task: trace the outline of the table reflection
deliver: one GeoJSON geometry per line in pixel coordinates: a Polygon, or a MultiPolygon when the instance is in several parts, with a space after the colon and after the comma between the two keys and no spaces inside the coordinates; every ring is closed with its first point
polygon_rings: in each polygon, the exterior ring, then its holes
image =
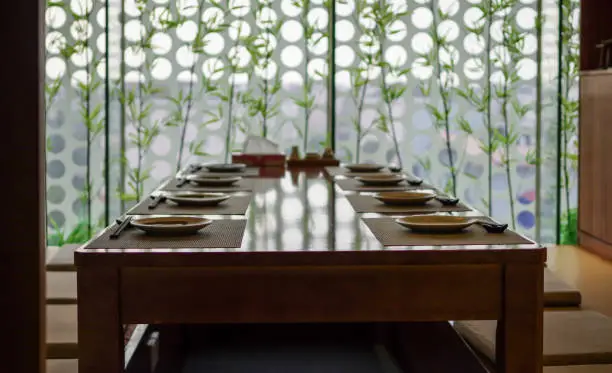
{"type": "Polygon", "coordinates": [[[332,182],[319,172],[293,172],[280,179],[259,179],[255,188],[253,201],[247,215],[248,222],[243,242],[243,248],[252,251],[296,251],[319,250],[327,248],[331,250],[380,248],[380,244],[370,235],[364,237],[364,229],[361,220],[345,198],[342,192],[337,190],[332,182]]]}

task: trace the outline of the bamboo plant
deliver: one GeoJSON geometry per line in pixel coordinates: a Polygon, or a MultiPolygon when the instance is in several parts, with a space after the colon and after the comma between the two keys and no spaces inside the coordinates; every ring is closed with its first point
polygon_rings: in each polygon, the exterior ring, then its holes
{"type": "Polygon", "coordinates": [[[74,20],[75,40],[73,45],[66,45],[62,53],[64,57],[80,55],[85,61],[84,78],[73,77],[72,83],[76,86],[79,99],[79,110],[86,132],[86,170],[85,181],[81,197],[82,204],[85,208],[84,212],[88,235],[91,236],[93,227],[92,216],[92,195],[94,187],[91,173],[92,165],[91,159],[93,150],[92,145],[104,130],[104,116],[102,104],[94,104],[94,97],[101,86],[102,81],[97,74],[97,68],[102,61],[101,57],[90,44],[90,38],[88,26],[93,20],[94,10],[94,4],[83,1],[76,4],[77,11],[69,10],[74,20]]]}
{"type": "Polygon", "coordinates": [[[531,110],[530,105],[523,105],[518,101],[516,93],[517,87],[520,82],[518,71],[520,67],[520,62],[523,57],[522,51],[525,40],[526,33],[519,30],[513,19],[513,11],[518,3],[518,0],[510,0],[501,3],[499,11],[502,16],[502,40],[493,58],[493,62],[498,65],[501,73],[501,81],[494,84],[493,94],[501,105],[501,113],[503,125],[502,130],[495,128],[493,135],[500,145],[500,153],[501,157],[500,164],[506,175],[512,228],[516,229],[515,198],[512,176],[512,168],[515,162],[512,157],[511,152],[519,137],[517,123],[531,110]]]}
{"type": "Polygon", "coordinates": [[[387,0],[377,0],[372,3],[369,11],[364,13],[364,18],[374,22],[373,34],[378,45],[376,49],[375,58],[377,66],[380,70],[381,77],[380,82],[380,88],[383,101],[385,107],[378,110],[377,128],[384,133],[388,134],[392,139],[399,167],[403,169],[403,164],[397,131],[395,127],[393,111],[393,104],[398,100],[402,98],[407,88],[407,84],[401,83],[401,78],[406,78],[410,71],[410,69],[399,66],[390,61],[385,61],[384,54],[389,34],[399,31],[392,28],[394,23],[409,14],[408,10],[395,9],[394,2],[387,0]],[[392,83],[388,82],[390,77],[397,78],[398,82],[392,83]]]}
{"type": "MultiPolygon", "coordinates": [[[[456,58],[452,44],[448,41],[447,36],[440,33],[440,23],[450,19],[450,15],[438,6],[436,6],[436,1],[431,0],[430,9],[433,19],[429,34],[434,43],[429,53],[421,54],[420,58],[425,66],[432,68],[433,72],[430,82],[421,84],[421,90],[424,96],[430,96],[432,89],[436,89],[441,103],[441,109],[437,104],[428,103],[427,107],[433,118],[436,130],[444,132],[445,146],[449,164],[448,167],[450,178],[444,188],[445,192],[452,192],[456,197],[457,193],[457,177],[459,162],[455,157],[451,143],[451,110],[452,101],[457,97],[456,81],[455,83],[456,58]],[[448,58],[442,58],[442,52],[446,54],[448,58]]],[[[470,134],[472,131],[468,122],[464,120],[458,120],[463,132],[470,134]]]]}
{"type": "Polygon", "coordinates": [[[353,23],[359,27],[360,34],[365,37],[365,41],[357,51],[357,55],[358,59],[361,63],[349,70],[352,93],[351,97],[355,106],[356,110],[355,114],[352,119],[352,123],[354,128],[356,137],[355,150],[355,162],[360,163],[361,146],[363,138],[375,127],[377,122],[373,121],[364,128],[362,122],[362,116],[365,106],[368,89],[374,79],[372,71],[377,63],[377,56],[374,50],[374,42],[376,39],[374,32],[371,28],[366,27],[359,21],[358,16],[368,12],[368,0],[357,0],[355,6],[356,8],[353,14],[353,23]]]}
{"type": "Polygon", "coordinates": [[[295,104],[303,109],[304,117],[304,124],[303,129],[294,123],[294,127],[302,139],[303,145],[303,152],[307,153],[309,149],[309,123],[311,115],[315,105],[315,96],[312,91],[313,85],[313,80],[309,73],[308,69],[310,62],[310,48],[316,45],[323,37],[315,21],[313,25],[309,20],[308,15],[311,9],[311,0],[293,0],[292,5],[303,10],[300,15],[300,21],[303,28],[304,58],[304,83],[302,89],[302,96],[294,99],[295,104]]]}
{"type": "MultiPolygon", "coordinates": [[[[56,50],[60,58],[66,65],[66,70],[63,74],[53,77],[51,81],[45,80],[45,85],[44,89],[45,95],[45,117],[48,118],[55,103],[66,81],[70,84],[69,62],[71,58],[78,50],[67,42],[61,34],[49,41],[49,46],[56,50]]],[[[59,226],[52,216],[47,216],[47,244],[60,246],[69,241],[80,240],[74,243],[84,242],[89,238],[90,232],[89,223],[85,221],[83,216],[80,216],[81,221],[74,230],[80,234],[73,234],[73,232],[67,235],[64,232],[64,228],[59,226]]],[[[68,11],[65,2],[61,1],[47,1],[47,9],[56,8],[62,11],[68,11]]],[[[53,145],[50,138],[47,136],[46,145],[46,152],[53,151],[53,145]]],[[[79,200],[83,201],[83,195],[82,193],[79,200]]]]}
{"type": "MultiPolygon", "coordinates": [[[[243,15],[237,18],[237,26],[235,29],[236,37],[232,46],[225,60],[224,71],[228,74],[229,83],[228,87],[224,89],[218,89],[213,94],[221,100],[217,107],[217,112],[210,111],[209,113],[212,117],[212,120],[217,120],[221,121],[227,116],[227,124],[225,138],[225,150],[224,159],[225,163],[230,163],[233,146],[235,128],[242,119],[237,113],[237,105],[240,104],[241,92],[237,90],[236,81],[237,75],[248,71],[244,66],[240,66],[241,61],[240,48],[244,47],[245,41],[247,37],[243,35],[243,23],[244,25],[243,15]],[[224,106],[227,106],[227,115],[225,112],[224,106]]],[[[233,2],[228,2],[228,10],[239,10],[244,6],[238,5],[233,5],[233,2]]]]}
{"type": "MultiPolygon", "coordinates": [[[[189,83],[186,94],[182,88],[177,95],[168,97],[174,108],[165,124],[166,126],[179,128],[179,145],[176,166],[177,173],[183,166],[183,157],[186,145],[190,154],[194,156],[207,156],[208,154],[203,149],[204,144],[203,140],[197,139],[190,141],[186,141],[187,128],[189,123],[193,116],[195,102],[197,97],[213,95],[217,88],[205,74],[201,74],[200,78],[201,82],[198,96],[196,97],[196,68],[201,65],[202,58],[206,55],[205,49],[206,45],[206,36],[212,33],[218,33],[226,30],[227,26],[222,20],[217,11],[212,17],[206,19],[203,17],[205,9],[205,0],[199,0],[197,11],[198,16],[197,31],[193,41],[189,45],[193,60],[189,70],[190,76],[189,83]]],[[[220,1],[210,1],[210,7],[220,10],[222,14],[226,13],[220,1]]],[[[203,122],[199,127],[202,128],[217,121],[217,117],[214,115],[207,121],[203,122]]]]}
{"type": "MultiPolygon", "coordinates": [[[[161,97],[162,90],[155,85],[150,77],[153,64],[149,57],[152,47],[152,39],[156,31],[151,24],[156,23],[160,24],[165,32],[178,26],[181,20],[173,21],[168,7],[157,15],[158,19],[152,19],[154,13],[147,5],[147,0],[135,0],[136,5],[139,12],[139,20],[143,26],[143,30],[137,41],[130,45],[129,49],[135,55],[143,55],[143,60],[138,67],[138,81],[126,92],[120,92],[120,101],[126,111],[127,120],[135,127],[135,133],[131,133],[128,138],[131,145],[135,147],[137,154],[136,167],[128,167],[128,182],[129,191],[120,195],[121,199],[125,201],[140,201],[145,194],[144,187],[145,183],[150,177],[150,170],[145,167],[145,159],[149,152],[154,140],[161,134],[162,124],[160,120],[151,121],[151,111],[156,99],[161,97]],[[151,23],[146,21],[151,18],[151,23]]],[[[122,154],[122,161],[127,164],[126,154],[122,154]]]]}
{"type": "Polygon", "coordinates": [[[562,152],[560,158],[562,173],[562,180],[560,180],[560,189],[562,187],[565,210],[561,235],[564,244],[575,244],[576,237],[575,233],[577,223],[575,209],[572,209],[571,200],[571,190],[573,183],[571,176],[577,169],[578,154],[572,150],[577,149],[577,125],[579,114],[579,102],[575,92],[579,78],[580,64],[579,52],[580,48],[577,36],[580,32],[579,27],[572,22],[580,6],[580,2],[576,0],[561,0],[561,19],[560,42],[562,47],[561,64],[560,68],[562,89],[559,100],[561,108],[560,129],[562,152]]]}
{"type": "MultiPolygon", "coordinates": [[[[250,116],[261,121],[260,134],[263,138],[267,138],[271,135],[270,126],[272,121],[279,113],[280,102],[275,100],[282,86],[279,71],[274,71],[273,66],[276,53],[272,38],[278,35],[283,23],[283,19],[279,19],[275,21],[267,19],[260,19],[261,26],[263,34],[255,37],[248,43],[247,47],[251,56],[252,64],[258,72],[261,78],[256,87],[256,95],[251,90],[244,95],[245,100],[250,116]]],[[[269,5],[265,2],[259,2],[255,13],[262,18],[264,13],[269,5]]],[[[274,133],[280,128],[277,126],[273,131],[274,133]]]]}
{"type": "Polygon", "coordinates": [[[493,177],[493,155],[497,150],[499,145],[496,139],[493,135],[492,116],[492,92],[491,77],[493,69],[492,62],[491,53],[493,42],[491,34],[491,25],[497,12],[497,8],[493,0],[484,0],[480,3],[473,6],[480,10],[481,16],[473,25],[467,25],[466,29],[477,37],[476,39],[482,41],[484,52],[479,55],[478,64],[475,68],[484,70],[484,76],[480,85],[482,87],[478,92],[471,86],[458,90],[458,95],[462,97],[475,108],[476,111],[481,115],[486,132],[486,139],[480,139],[480,149],[487,155],[487,197],[481,200],[483,204],[487,207],[488,215],[492,217],[492,206],[491,202],[493,198],[492,175],[493,177]]]}

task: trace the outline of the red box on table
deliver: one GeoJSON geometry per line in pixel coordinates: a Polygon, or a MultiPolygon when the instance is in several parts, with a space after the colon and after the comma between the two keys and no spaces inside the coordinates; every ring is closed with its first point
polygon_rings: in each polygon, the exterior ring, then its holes
{"type": "Polygon", "coordinates": [[[242,163],[248,166],[267,167],[285,167],[286,157],[284,154],[232,154],[232,163],[242,163]]]}

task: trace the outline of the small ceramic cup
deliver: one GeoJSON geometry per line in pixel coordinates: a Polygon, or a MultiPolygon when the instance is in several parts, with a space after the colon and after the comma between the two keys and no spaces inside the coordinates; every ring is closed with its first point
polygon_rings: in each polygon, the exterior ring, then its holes
{"type": "Polygon", "coordinates": [[[291,150],[290,156],[289,159],[294,160],[300,159],[299,148],[298,146],[293,146],[291,150]]]}
{"type": "Polygon", "coordinates": [[[330,148],[326,148],[323,154],[323,158],[326,159],[334,159],[334,153],[332,149],[330,148]]]}

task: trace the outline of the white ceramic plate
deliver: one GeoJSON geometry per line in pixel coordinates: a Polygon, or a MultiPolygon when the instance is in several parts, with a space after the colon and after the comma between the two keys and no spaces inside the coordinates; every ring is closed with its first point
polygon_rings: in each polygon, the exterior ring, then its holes
{"type": "Polygon", "coordinates": [[[149,234],[162,235],[185,235],[194,234],[212,223],[212,220],[204,218],[192,216],[183,216],[163,217],[150,217],[134,219],[131,221],[131,225],[149,234]]]}
{"type": "Polygon", "coordinates": [[[209,193],[187,192],[175,192],[173,193],[167,193],[166,196],[167,200],[171,201],[180,205],[203,206],[214,206],[230,198],[230,195],[221,193],[209,193]]]}
{"type": "Polygon", "coordinates": [[[343,166],[349,170],[349,171],[354,172],[378,172],[384,168],[385,167],[381,165],[371,164],[350,164],[343,166]]]}
{"type": "Polygon", "coordinates": [[[415,215],[396,219],[396,223],[413,231],[421,233],[458,233],[477,222],[477,220],[472,218],[446,215],[415,215]]]}
{"type": "Polygon", "coordinates": [[[226,176],[211,176],[194,174],[187,176],[187,180],[193,183],[204,186],[230,186],[241,180],[243,178],[238,176],[234,177],[226,176]]]}
{"type": "Polygon", "coordinates": [[[432,191],[424,190],[419,190],[417,191],[386,192],[376,194],[375,198],[384,203],[390,205],[423,205],[436,197],[436,193],[432,191]]]}
{"type": "Polygon", "coordinates": [[[356,177],[355,179],[360,182],[366,185],[379,186],[389,186],[398,184],[406,179],[403,175],[385,174],[381,174],[379,175],[373,175],[356,177]]]}
{"type": "Polygon", "coordinates": [[[218,164],[206,165],[205,168],[212,172],[229,172],[227,173],[236,172],[242,172],[248,167],[244,164],[238,163],[229,163],[227,164],[218,164]]]}

